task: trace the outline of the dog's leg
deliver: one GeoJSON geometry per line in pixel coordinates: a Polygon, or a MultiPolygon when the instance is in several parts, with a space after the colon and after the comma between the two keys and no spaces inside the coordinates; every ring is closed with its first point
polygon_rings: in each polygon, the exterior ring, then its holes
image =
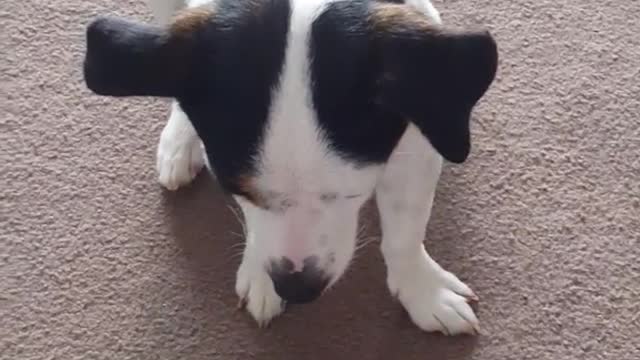
{"type": "Polygon", "coordinates": [[[478,321],[468,302],[477,297],[470,289],[454,275],[444,270],[427,253],[423,243],[437,183],[441,171],[442,159],[428,143],[416,128],[410,127],[393,154],[377,187],[376,194],[383,234],[381,249],[387,266],[387,282],[391,293],[397,297],[408,312],[413,321],[422,329],[428,331],[440,331],[446,334],[473,333],[478,331],[478,321]]]}
{"type": "MultiPolygon", "coordinates": [[[[173,101],[169,119],[161,134],[157,152],[157,169],[160,183],[170,190],[175,190],[193,180],[205,163],[204,152],[201,142],[187,116],[180,107],[177,101],[173,101]]],[[[154,16],[154,20],[159,24],[167,24],[175,12],[185,6],[185,0],[147,0],[148,5],[154,16]]]]}
{"type": "Polygon", "coordinates": [[[169,190],[176,190],[181,186],[189,183],[194,179],[205,163],[205,158],[204,149],[200,140],[196,132],[185,113],[181,109],[177,101],[174,101],[169,119],[162,132],[160,138],[157,151],[157,169],[159,178],[159,182],[169,190]]]}
{"type": "Polygon", "coordinates": [[[261,327],[267,325],[275,317],[283,312],[284,308],[283,300],[276,293],[273,283],[264,266],[264,262],[259,260],[255,251],[252,238],[248,235],[242,261],[237,273],[235,289],[241,303],[261,327]]]}
{"type": "Polygon", "coordinates": [[[159,24],[167,24],[175,12],[180,9],[185,7],[186,0],[147,0],[147,3],[154,16],[154,20],[159,24]]]}
{"type": "Polygon", "coordinates": [[[439,12],[433,5],[430,0],[405,0],[405,4],[412,6],[417,9],[421,11],[430,17],[438,23],[441,23],[441,17],[439,12]]]}

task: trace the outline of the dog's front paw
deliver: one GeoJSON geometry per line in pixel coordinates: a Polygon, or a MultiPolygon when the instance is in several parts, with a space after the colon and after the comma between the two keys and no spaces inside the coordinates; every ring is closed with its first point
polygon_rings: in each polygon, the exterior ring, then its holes
{"type": "Polygon", "coordinates": [[[176,190],[181,186],[188,184],[195,178],[204,165],[204,151],[199,139],[181,139],[179,134],[172,134],[170,129],[165,129],[162,134],[158,145],[157,156],[157,163],[158,181],[165,187],[170,190],[176,190]]]}
{"type": "Polygon", "coordinates": [[[259,267],[254,267],[245,260],[240,266],[237,274],[236,283],[236,292],[239,297],[240,303],[251,315],[261,327],[268,325],[270,321],[284,311],[284,302],[277,294],[271,279],[263,268],[259,267]]]}
{"type": "Polygon", "coordinates": [[[448,335],[454,335],[466,333],[471,334],[479,334],[479,323],[477,318],[469,304],[470,300],[477,301],[477,297],[469,287],[462,282],[454,275],[436,266],[427,270],[423,269],[415,273],[389,273],[388,284],[391,291],[401,302],[415,324],[425,331],[438,331],[448,335]]]}

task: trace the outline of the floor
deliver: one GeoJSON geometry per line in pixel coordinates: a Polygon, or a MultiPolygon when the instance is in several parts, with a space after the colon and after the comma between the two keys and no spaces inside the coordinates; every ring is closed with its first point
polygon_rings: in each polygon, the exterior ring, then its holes
{"type": "Polygon", "coordinates": [[[481,360],[640,359],[640,40],[639,1],[589,0],[435,0],[446,23],[462,26],[482,24],[494,31],[502,59],[496,81],[477,109],[473,125],[474,147],[468,163],[445,167],[428,231],[427,247],[439,262],[473,287],[481,298],[477,311],[485,333],[479,337],[449,337],[419,332],[385,289],[384,267],[378,250],[376,216],[370,206],[363,216],[373,243],[362,249],[353,267],[335,289],[313,304],[293,307],[267,329],[259,329],[245,313],[237,311],[233,285],[240,252],[239,225],[229,206],[230,202],[209,176],[201,175],[193,185],[176,193],[167,193],[157,184],[154,169],[155,146],[169,109],[166,101],[150,99],[117,100],[93,96],[84,86],[81,73],[85,25],[97,14],[113,13],[143,19],[151,18],[142,0],[4,0],[1,5],[0,108],[0,359],[17,359],[476,359],[481,360]]]}

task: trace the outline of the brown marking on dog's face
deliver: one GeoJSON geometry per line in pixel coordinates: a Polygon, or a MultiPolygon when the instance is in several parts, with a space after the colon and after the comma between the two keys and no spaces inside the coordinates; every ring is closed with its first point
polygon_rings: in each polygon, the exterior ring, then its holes
{"type": "MultiPolygon", "coordinates": [[[[209,4],[183,10],[179,12],[173,18],[170,24],[169,29],[170,33],[175,36],[189,36],[202,27],[211,21],[217,21],[214,17],[215,12],[213,6],[209,4]]],[[[268,7],[264,1],[254,0],[247,3],[247,10],[244,14],[247,21],[250,17],[255,19],[260,18],[268,7]]]]}
{"type": "Polygon", "coordinates": [[[267,198],[257,187],[255,183],[255,177],[251,175],[240,175],[234,180],[233,184],[239,194],[240,194],[247,200],[257,207],[267,210],[269,209],[269,202],[267,198]]]}
{"type": "Polygon", "coordinates": [[[255,206],[263,210],[270,211],[276,213],[283,213],[292,207],[297,206],[297,202],[293,199],[285,194],[267,190],[261,189],[256,185],[256,177],[252,175],[242,175],[235,178],[235,180],[232,184],[235,193],[251,203],[255,206]]]}
{"type": "Polygon", "coordinates": [[[213,18],[214,12],[210,6],[199,6],[201,7],[190,8],[179,12],[173,19],[169,28],[171,34],[177,36],[189,36],[198,30],[213,18]]]}
{"type": "Polygon", "coordinates": [[[412,7],[401,4],[385,3],[375,3],[372,7],[370,15],[370,23],[375,33],[380,32],[384,33],[388,32],[401,31],[405,33],[414,32],[418,35],[423,32],[436,32],[439,28],[438,24],[423,13],[412,7]]]}

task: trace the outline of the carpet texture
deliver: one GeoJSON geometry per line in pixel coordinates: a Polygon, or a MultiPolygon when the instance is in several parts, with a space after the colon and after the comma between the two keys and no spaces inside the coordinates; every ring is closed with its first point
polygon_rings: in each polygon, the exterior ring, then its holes
{"type": "MultiPolygon", "coordinates": [[[[448,24],[486,26],[494,32],[500,47],[501,63],[496,81],[477,109],[473,125],[474,147],[469,161],[462,166],[446,165],[425,242],[434,258],[469,284],[482,297],[477,309],[485,334],[478,337],[447,337],[419,332],[385,289],[384,266],[375,241],[361,250],[353,267],[335,289],[311,305],[292,307],[267,329],[258,329],[246,313],[235,311],[234,276],[239,261],[241,228],[228,206],[230,202],[208,175],[201,175],[193,185],[175,193],[166,193],[155,180],[155,146],[168,113],[168,102],[151,99],[113,100],[92,95],[83,84],[81,73],[85,26],[95,15],[108,13],[151,19],[142,0],[4,0],[0,5],[0,157],[0,358],[4,360],[59,359],[468,359],[493,360],[640,359],[640,20],[640,2],[633,0],[435,0],[448,24]]],[[[373,239],[378,232],[376,216],[370,205],[363,218],[373,239]]]]}

